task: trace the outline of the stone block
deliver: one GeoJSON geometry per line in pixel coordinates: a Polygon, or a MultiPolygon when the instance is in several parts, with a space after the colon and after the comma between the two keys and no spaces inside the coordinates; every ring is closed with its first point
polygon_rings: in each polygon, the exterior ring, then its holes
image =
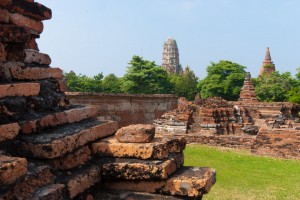
{"type": "Polygon", "coordinates": [[[100,166],[90,165],[86,165],[79,168],[74,169],[74,170],[68,173],[72,175],[68,175],[67,173],[64,173],[58,177],[57,176],[56,182],[61,183],[66,185],[70,199],[75,197],[79,194],[83,192],[87,189],[88,189],[97,183],[101,181],[101,168],[100,166]]]}
{"type": "Polygon", "coordinates": [[[23,27],[26,27],[33,30],[38,32],[38,34],[42,33],[44,27],[42,22],[40,21],[35,20],[17,13],[9,13],[9,21],[11,24],[23,27]]]}
{"type": "Polygon", "coordinates": [[[6,60],[7,52],[6,52],[4,44],[0,42],[0,62],[5,62],[6,60]]]}
{"type": "Polygon", "coordinates": [[[0,125],[0,142],[11,139],[15,138],[18,134],[20,129],[20,125],[19,127],[18,123],[12,123],[10,124],[6,124],[0,125]]]}
{"type": "Polygon", "coordinates": [[[102,140],[91,145],[92,153],[99,156],[107,156],[128,158],[151,159],[164,159],[168,157],[169,153],[177,153],[182,152],[184,145],[185,147],[186,142],[185,140],[175,139],[169,138],[155,137],[151,143],[120,143],[115,137],[111,137],[102,140]]]}
{"type": "Polygon", "coordinates": [[[60,157],[75,150],[76,149],[101,138],[109,136],[115,133],[117,129],[117,122],[101,122],[93,119],[89,119],[76,123],[63,125],[59,127],[56,127],[50,130],[46,130],[41,132],[37,135],[32,134],[30,135],[24,135],[20,136],[19,140],[15,142],[15,147],[18,153],[37,158],[55,158],[60,157]]]}
{"type": "Polygon", "coordinates": [[[84,164],[88,161],[91,160],[91,152],[88,146],[85,146],[73,152],[66,155],[65,156],[50,160],[46,161],[56,170],[61,170],[70,169],[84,164]]]}
{"type": "Polygon", "coordinates": [[[189,198],[201,198],[203,194],[207,193],[216,181],[216,171],[210,168],[188,167],[182,167],[181,169],[174,173],[171,177],[166,180],[154,180],[150,181],[144,180],[128,181],[122,180],[116,181],[108,180],[103,183],[107,189],[126,190],[140,192],[155,193],[159,193],[171,195],[182,196],[189,198]]]}
{"type": "Polygon", "coordinates": [[[8,24],[1,24],[0,29],[0,42],[25,42],[29,40],[31,36],[30,35],[30,31],[28,28],[14,25],[8,24]]]}
{"type": "Polygon", "coordinates": [[[50,114],[45,114],[37,115],[37,117],[29,120],[27,121],[23,121],[19,122],[19,123],[21,127],[21,134],[29,134],[34,133],[40,130],[42,130],[48,127],[55,127],[55,126],[64,124],[69,123],[77,122],[88,118],[92,118],[96,117],[98,113],[97,108],[96,110],[94,106],[89,106],[85,107],[79,107],[64,111],[50,114]]]}
{"type": "Polygon", "coordinates": [[[13,66],[15,67],[11,67],[10,72],[11,70],[11,75],[14,79],[23,80],[35,80],[52,78],[56,79],[60,79],[63,77],[62,70],[58,68],[48,68],[30,67],[25,67],[13,66]]]}
{"type": "Polygon", "coordinates": [[[57,80],[57,84],[58,84],[59,91],[63,92],[67,92],[68,91],[66,81],[65,79],[59,79],[61,80],[57,80]]]}
{"type": "Polygon", "coordinates": [[[51,172],[50,167],[46,165],[35,164],[30,162],[29,164],[28,162],[27,172],[23,180],[19,182],[11,189],[6,194],[1,197],[4,199],[28,199],[34,192],[38,190],[38,189],[50,184],[54,182],[54,176],[51,172]]]}
{"type": "MultiPolygon", "coordinates": [[[[11,157],[0,155],[0,185],[1,187],[10,185],[14,183],[19,179],[25,175],[27,171],[27,161],[25,158],[11,157]]],[[[0,191],[1,193],[1,188],[0,191]]]]}
{"type": "Polygon", "coordinates": [[[121,179],[132,180],[141,179],[145,180],[146,179],[150,180],[159,179],[166,179],[173,173],[182,166],[184,162],[184,158],[183,153],[177,154],[170,155],[168,159],[162,160],[144,160],[125,158],[105,158],[98,161],[103,164],[102,178],[106,179],[121,179]]]}
{"type": "Polygon", "coordinates": [[[46,65],[50,65],[51,63],[51,59],[48,54],[39,53],[38,51],[31,49],[25,49],[24,51],[26,55],[24,61],[26,63],[30,63],[46,65]]]}
{"type": "Polygon", "coordinates": [[[9,14],[8,10],[4,9],[1,9],[0,7],[0,22],[3,23],[8,23],[9,21],[9,14]]]}
{"type": "Polygon", "coordinates": [[[154,137],[155,133],[155,127],[154,125],[146,124],[138,124],[134,125],[130,125],[125,127],[120,128],[116,133],[116,135],[115,135],[118,141],[124,143],[142,143],[151,142],[154,137]]]}
{"type": "Polygon", "coordinates": [[[29,199],[32,200],[63,200],[67,199],[67,193],[66,188],[64,184],[51,184],[39,189],[35,192],[34,193],[29,199]]]}
{"type": "Polygon", "coordinates": [[[40,90],[40,84],[36,83],[18,83],[14,84],[4,84],[0,85],[0,98],[12,96],[34,96],[39,94],[40,90]]]}
{"type": "Polygon", "coordinates": [[[9,7],[11,11],[11,12],[15,12],[29,17],[40,21],[45,20],[51,19],[52,15],[52,11],[50,9],[39,3],[35,3],[32,1],[17,0],[13,0],[11,5],[9,7]]]}

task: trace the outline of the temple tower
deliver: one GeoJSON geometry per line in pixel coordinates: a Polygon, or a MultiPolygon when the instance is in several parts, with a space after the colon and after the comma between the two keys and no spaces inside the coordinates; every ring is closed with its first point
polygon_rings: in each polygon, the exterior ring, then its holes
{"type": "Polygon", "coordinates": [[[262,74],[268,74],[266,75],[270,74],[275,71],[275,66],[272,61],[271,58],[269,47],[267,47],[264,62],[263,60],[263,64],[260,70],[260,76],[264,75],[262,74]]]}
{"type": "Polygon", "coordinates": [[[251,76],[250,72],[246,72],[245,81],[244,79],[244,84],[240,93],[240,96],[239,101],[257,102],[258,101],[256,95],[254,86],[251,80],[251,76]]]}
{"type": "Polygon", "coordinates": [[[182,68],[180,67],[179,60],[179,53],[176,41],[171,37],[164,43],[163,49],[162,62],[162,67],[170,74],[178,74],[182,73],[182,68]]]}

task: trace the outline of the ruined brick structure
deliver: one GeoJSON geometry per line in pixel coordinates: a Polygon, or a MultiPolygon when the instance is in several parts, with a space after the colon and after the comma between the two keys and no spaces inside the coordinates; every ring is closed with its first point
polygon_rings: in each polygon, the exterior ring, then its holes
{"type": "Polygon", "coordinates": [[[240,93],[239,101],[245,101],[254,102],[258,102],[256,95],[255,89],[253,84],[251,80],[251,76],[250,72],[246,72],[246,74],[243,86],[240,93]]]}
{"type": "Polygon", "coordinates": [[[275,66],[275,65],[272,61],[270,53],[269,47],[267,47],[265,57],[263,62],[263,66],[262,64],[260,71],[260,76],[264,75],[262,74],[267,74],[267,75],[272,73],[272,72],[276,71],[275,66]]]}
{"type": "Polygon", "coordinates": [[[43,21],[51,18],[52,14],[50,9],[32,0],[0,0],[0,121],[0,200],[15,199],[63,200],[68,199],[110,199],[108,197],[120,199],[129,199],[135,195],[135,191],[177,196],[177,197],[163,197],[158,195],[138,194],[142,196],[157,199],[161,198],[176,199],[201,198],[203,194],[207,193],[215,182],[215,170],[210,168],[192,167],[183,167],[183,153],[186,143],[185,138],[165,138],[159,134],[151,135],[146,143],[121,142],[114,135],[118,128],[117,122],[100,120],[98,109],[92,106],[82,106],[70,105],[69,100],[64,93],[66,89],[61,69],[50,67],[51,60],[48,55],[40,52],[36,42],[43,30],[43,21]],[[126,195],[118,190],[126,190],[126,195]],[[106,189],[112,189],[112,194],[106,189]]]}

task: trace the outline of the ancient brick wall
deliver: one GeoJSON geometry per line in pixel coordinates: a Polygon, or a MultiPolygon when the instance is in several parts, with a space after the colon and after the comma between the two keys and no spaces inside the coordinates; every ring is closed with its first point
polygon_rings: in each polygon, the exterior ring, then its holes
{"type": "Polygon", "coordinates": [[[271,129],[261,129],[257,136],[253,146],[252,148],[252,152],[258,154],[268,156],[287,158],[300,159],[300,131],[298,130],[289,130],[271,129]]]}
{"type": "Polygon", "coordinates": [[[131,124],[144,123],[152,123],[154,119],[160,118],[165,112],[175,109],[177,106],[178,97],[174,95],[163,94],[151,95],[139,95],[117,94],[109,94],[73,92],[68,92],[66,93],[69,98],[71,103],[73,104],[92,105],[96,105],[100,112],[100,116],[101,116],[105,119],[109,119],[113,120],[118,121],[120,127],[126,126],[131,124]]]}

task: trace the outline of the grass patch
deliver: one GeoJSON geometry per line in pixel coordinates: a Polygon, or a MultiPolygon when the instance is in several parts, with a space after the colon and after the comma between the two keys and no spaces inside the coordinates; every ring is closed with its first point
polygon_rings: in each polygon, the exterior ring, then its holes
{"type": "Polygon", "coordinates": [[[270,158],[255,156],[248,151],[237,150],[206,146],[197,144],[189,144],[184,152],[185,156],[185,166],[207,166],[216,169],[217,173],[217,181],[208,194],[203,197],[204,200],[237,199],[257,200],[258,199],[300,199],[300,161],[270,158]]]}

